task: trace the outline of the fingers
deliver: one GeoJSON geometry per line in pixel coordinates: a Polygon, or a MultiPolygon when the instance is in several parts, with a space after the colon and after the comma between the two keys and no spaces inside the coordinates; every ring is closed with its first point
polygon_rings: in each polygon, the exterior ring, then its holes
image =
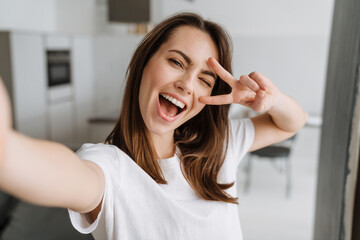
{"type": "Polygon", "coordinates": [[[271,82],[270,80],[260,73],[258,72],[253,72],[249,74],[249,77],[256,82],[261,89],[265,91],[269,89],[268,88],[271,82]]]}
{"type": "Polygon", "coordinates": [[[221,105],[225,104],[238,103],[247,106],[251,108],[257,112],[265,112],[273,106],[274,102],[274,98],[277,94],[278,90],[274,84],[266,77],[260,73],[256,72],[251,72],[248,76],[242,75],[239,80],[235,79],[232,75],[219,64],[214,58],[210,57],[208,60],[208,64],[222,80],[229,84],[232,89],[231,93],[226,95],[210,96],[203,96],[198,98],[201,103],[212,105],[221,105]]]}
{"type": "Polygon", "coordinates": [[[198,101],[204,104],[213,105],[220,105],[229,104],[233,103],[233,98],[231,94],[226,94],[226,95],[208,96],[203,96],[199,97],[198,101]]]}
{"type": "Polygon", "coordinates": [[[271,108],[273,104],[271,101],[272,98],[270,98],[266,96],[266,92],[262,90],[259,90],[256,94],[254,101],[250,102],[247,103],[249,107],[250,107],[256,112],[265,112],[270,108],[271,108]]]}
{"type": "MultiPolygon", "coordinates": [[[[256,92],[260,89],[266,91],[271,83],[271,81],[266,77],[260,73],[258,72],[253,72],[248,75],[248,76],[244,75],[240,77],[240,79],[241,83],[248,87],[255,92],[256,92]],[[256,83],[252,82],[255,81],[256,83]]],[[[211,57],[207,60],[210,66],[221,79],[228,83],[231,87],[235,86],[237,80],[225,69],[221,66],[215,58],[211,57]]]]}
{"type": "Polygon", "coordinates": [[[217,62],[217,60],[212,57],[211,56],[208,60],[208,62],[210,66],[221,79],[227,83],[232,87],[233,87],[235,82],[236,82],[236,79],[226,70],[217,62]]]}
{"type": "Polygon", "coordinates": [[[256,95],[253,101],[248,101],[243,105],[245,105],[251,108],[256,112],[265,112],[272,108],[275,102],[275,97],[279,95],[279,91],[275,85],[266,77],[260,73],[256,72],[252,72],[247,76],[242,76],[239,81],[257,94],[256,95]]]}
{"type": "Polygon", "coordinates": [[[247,102],[251,102],[255,100],[256,96],[255,92],[249,91],[241,91],[241,93],[237,94],[233,94],[233,93],[221,95],[211,96],[202,96],[198,98],[199,101],[204,104],[213,105],[221,105],[234,103],[238,103],[243,104],[247,102]]]}
{"type": "Polygon", "coordinates": [[[251,90],[255,92],[259,91],[260,89],[260,87],[257,82],[252,79],[248,76],[246,75],[242,75],[239,80],[241,84],[247,87],[251,90]]]}

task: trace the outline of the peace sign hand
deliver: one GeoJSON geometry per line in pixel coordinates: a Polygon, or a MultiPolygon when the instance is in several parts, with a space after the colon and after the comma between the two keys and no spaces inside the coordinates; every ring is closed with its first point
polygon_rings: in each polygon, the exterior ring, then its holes
{"type": "Polygon", "coordinates": [[[257,72],[253,72],[248,75],[242,75],[239,80],[236,79],[218,63],[215,59],[211,57],[208,61],[209,64],[219,77],[227,83],[229,84],[232,89],[231,93],[223,95],[211,96],[202,96],[198,98],[201,103],[212,105],[221,105],[226,104],[237,103],[243,105],[252,109],[256,112],[265,112],[269,110],[275,103],[276,98],[279,94],[278,88],[267,78],[263,75],[257,72]]]}

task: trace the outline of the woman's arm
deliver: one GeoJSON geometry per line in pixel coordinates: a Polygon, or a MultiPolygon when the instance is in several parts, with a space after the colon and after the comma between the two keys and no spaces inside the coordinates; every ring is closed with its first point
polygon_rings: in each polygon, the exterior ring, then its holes
{"type": "Polygon", "coordinates": [[[0,76],[0,168],[5,158],[5,155],[7,144],[6,138],[7,140],[9,131],[7,130],[11,128],[11,118],[9,98],[6,91],[1,78],[0,76]]]}
{"type": "Polygon", "coordinates": [[[200,97],[199,101],[206,104],[226,104],[237,103],[250,108],[256,112],[264,113],[256,117],[252,118],[255,130],[255,136],[253,144],[249,151],[253,151],[269,145],[286,139],[292,136],[303,127],[308,117],[307,113],[303,110],[301,106],[293,99],[280,92],[276,86],[265,76],[257,72],[250,73],[249,75],[242,75],[240,79],[236,79],[219,64],[214,58],[210,58],[208,62],[221,79],[228,83],[233,88],[230,94],[215,96],[200,97]]]}
{"type": "Polygon", "coordinates": [[[9,193],[21,199],[38,205],[68,208],[81,213],[89,212],[98,206],[102,198],[105,186],[105,178],[101,170],[96,164],[79,159],[71,150],[58,143],[35,139],[23,135],[12,130],[10,126],[10,104],[4,87],[0,78],[0,107],[1,111],[0,124],[0,188],[9,193]]]}
{"type": "Polygon", "coordinates": [[[303,127],[308,117],[308,115],[296,101],[290,97],[282,93],[280,93],[278,97],[278,101],[265,113],[255,117],[251,119],[254,125],[255,131],[255,135],[253,144],[249,151],[253,151],[261,148],[284,140],[289,138],[294,135],[303,127]]]}

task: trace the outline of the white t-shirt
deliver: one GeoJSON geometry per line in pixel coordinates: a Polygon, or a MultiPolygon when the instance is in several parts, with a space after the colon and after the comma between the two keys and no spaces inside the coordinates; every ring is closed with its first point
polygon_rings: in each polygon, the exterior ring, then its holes
{"type": "MultiPolygon", "coordinates": [[[[238,208],[236,204],[205,200],[198,197],[185,179],[181,172],[179,159],[176,155],[172,158],[159,160],[160,165],[168,184],[158,184],[130,158],[116,146],[103,144],[84,144],[77,153],[80,158],[91,161],[99,165],[103,171],[106,179],[106,186],[101,210],[95,222],[90,224],[85,215],[69,210],[70,219],[74,227],[81,233],[92,233],[95,239],[102,240],[106,239],[123,240],[130,239],[178,240],[228,239],[242,240],[242,235],[238,213],[238,208]]],[[[254,128],[250,119],[230,120],[230,130],[228,150],[225,161],[219,173],[219,183],[225,183],[236,182],[236,172],[238,165],[253,143],[254,135],[254,128]]],[[[237,196],[235,183],[231,188],[225,190],[233,197],[237,196]]]]}

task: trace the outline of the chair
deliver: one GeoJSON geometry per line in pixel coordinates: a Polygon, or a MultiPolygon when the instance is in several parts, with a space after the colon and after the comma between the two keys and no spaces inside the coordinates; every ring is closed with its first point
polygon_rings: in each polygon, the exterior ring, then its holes
{"type": "Polygon", "coordinates": [[[265,147],[261,149],[254,151],[250,153],[248,158],[244,169],[246,177],[245,180],[245,184],[244,191],[248,193],[250,188],[251,182],[251,174],[253,170],[253,162],[254,158],[271,161],[274,167],[281,173],[285,172],[286,176],[286,190],[285,188],[286,197],[290,197],[292,189],[291,163],[291,150],[296,134],[294,136],[287,140],[283,142],[265,147]],[[283,162],[284,166],[280,166],[276,165],[279,161],[283,162]]]}

